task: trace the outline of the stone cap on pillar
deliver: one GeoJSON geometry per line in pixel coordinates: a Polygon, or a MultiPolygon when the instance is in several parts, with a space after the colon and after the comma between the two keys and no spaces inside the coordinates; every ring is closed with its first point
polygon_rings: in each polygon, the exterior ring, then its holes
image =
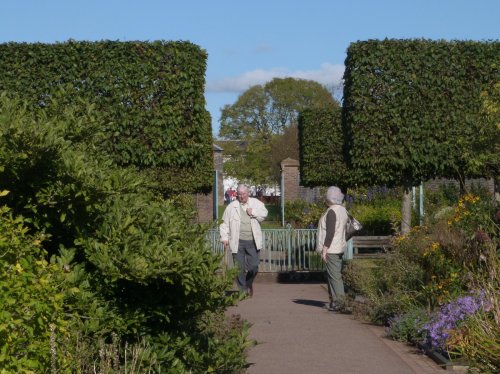
{"type": "Polygon", "coordinates": [[[300,165],[299,161],[291,158],[287,158],[281,161],[281,167],[282,171],[285,167],[299,167],[300,165]]]}

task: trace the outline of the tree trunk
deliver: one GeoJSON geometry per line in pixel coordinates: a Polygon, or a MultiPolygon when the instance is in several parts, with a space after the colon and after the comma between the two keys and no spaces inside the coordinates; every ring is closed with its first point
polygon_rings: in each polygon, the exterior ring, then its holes
{"type": "Polygon", "coordinates": [[[411,228],[412,207],[411,194],[411,183],[407,183],[403,188],[402,205],[402,210],[401,233],[405,234],[409,232],[411,228]]]}

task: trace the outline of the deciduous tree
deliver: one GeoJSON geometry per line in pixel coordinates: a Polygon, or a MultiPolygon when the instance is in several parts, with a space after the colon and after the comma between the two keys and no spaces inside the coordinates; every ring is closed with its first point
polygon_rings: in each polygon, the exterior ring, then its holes
{"type": "Polygon", "coordinates": [[[221,115],[219,137],[224,140],[237,140],[245,143],[244,147],[229,147],[225,153],[230,153],[232,160],[225,164],[225,172],[238,179],[257,184],[277,183],[277,167],[282,159],[289,157],[298,158],[297,121],[300,112],[307,108],[327,108],[338,107],[338,103],[333,98],[330,92],[320,84],[314,81],[291,78],[276,78],[264,85],[252,86],[240,96],[234,104],[225,106],[222,110],[221,115]]]}

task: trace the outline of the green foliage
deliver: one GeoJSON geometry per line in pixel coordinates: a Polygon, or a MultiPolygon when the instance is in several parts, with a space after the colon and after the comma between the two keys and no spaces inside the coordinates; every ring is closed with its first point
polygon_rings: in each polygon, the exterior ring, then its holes
{"type": "MultiPolygon", "coordinates": [[[[393,235],[395,232],[395,228],[401,221],[401,217],[400,202],[397,197],[392,195],[378,196],[374,195],[369,199],[365,198],[361,199],[365,190],[361,189],[349,190],[347,197],[347,207],[350,213],[363,224],[363,229],[360,235],[393,235]]],[[[320,217],[326,211],[326,206],[324,202],[320,201],[309,203],[300,199],[285,202],[285,220],[297,228],[307,228],[312,224],[316,226],[320,217]]]]}
{"type": "Polygon", "coordinates": [[[302,111],[299,117],[300,170],[301,182],[303,186],[322,186],[337,185],[344,189],[350,186],[350,180],[351,176],[348,171],[344,155],[344,134],[341,122],[341,112],[339,108],[315,108],[302,111]]]}
{"type": "Polygon", "coordinates": [[[0,314],[0,367],[7,372],[24,372],[28,370],[38,373],[54,366],[55,362],[69,364],[69,357],[65,357],[60,350],[54,350],[56,344],[55,339],[56,334],[66,336],[68,332],[69,318],[65,315],[64,304],[65,292],[70,291],[61,285],[65,278],[62,269],[58,266],[48,263],[44,257],[45,253],[41,245],[44,236],[40,234],[30,235],[22,218],[13,216],[7,207],[1,205],[0,210],[0,303],[2,307],[0,314]]]}
{"type": "Polygon", "coordinates": [[[224,142],[222,146],[224,149],[224,153],[228,155],[228,159],[224,163],[224,174],[235,177],[242,183],[246,183],[250,185],[255,184],[262,184],[264,185],[277,183],[271,177],[270,171],[272,167],[270,155],[271,151],[271,144],[269,140],[265,139],[260,134],[252,138],[250,138],[243,142],[224,142]]]}
{"type": "Polygon", "coordinates": [[[396,316],[407,313],[419,306],[415,302],[411,293],[407,293],[400,290],[396,290],[392,293],[388,293],[378,297],[373,304],[370,313],[370,322],[381,325],[387,325],[396,316]]]}
{"type": "Polygon", "coordinates": [[[360,173],[359,182],[363,184],[408,185],[437,176],[447,176],[462,180],[464,176],[491,175],[495,169],[489,168],[487,163],[479,162],[485,154],[495,153],[491,148],[494,142],[483,140],[499,131],[493,121],[484,121],[482,94],[499,82],[498,64],[500,53],[500,43],[493,42],[406,40],[385,40],[381,41],[374,40],[352,43],[348,49],[346,61],[343,114],[350,165],[360,173]]]}
{"type": "Polygon", "coordinates": [[[98,131],[103,135],[96,145],[97,149],[108,153],[117,164],[141,169],[155,181],[156,188],[163,193],[194,192],[210,189],[213,166],[212,157],[212,139],[210,117],[205,108],[204,90],[207,53],[189,42],[121,42],[115,41],[83,42],[69,41],[64,43],[48,44],[0,43],[0,92],[5,91],[12,97],[18,96],[29,102],[29,110],[45,110],[52,115],[64,112],[67,105],[78,107],[81,102],[94,104],[94,114],[100,118],[98,131]]]}
{"type": "MultiPolygon", "coordinates": [[[[489,82],[486,88],[481,94],[482,104],[481,113],[484,123],[475,135],[475,141],[470,150],[464,156],[466,163],[466,170],[470,170],[471,174],[481,175],[483,170],[488,170],[490,175],[497,178],[500,173],[500,145],[497,139],[500,128],[500,81],[498,79],[489,82]]],[[[498,61],[492,64],[492,68],[498,70],[498,61]]]]}
{"type": "Polygon", "coordinates": [[[485,285],[499,285],[498,256],[496,252],[498,237],[498,227],[493,218],[494,212],[491,208],[491,200],[485,202],[475,195],[466,195],[458,201],[453,215],[449,217],[445,216],[431,227],[415,227],[407,234],[397,236],[393,242],[394,249],[386,255],[382,264],[370,272],[369,282],[357,282],[359,270],[351,267],[347,272],[347,278],[354,288],[368,297],[373,304],[371,317],[378,322],[384,322],[389,318],[407,311],[408,297],[419,307],[424,307],[430,311],[470,289],[484,289],[485,285]]]}
{"type": "Polygon", "coordinates": [[[317,224],[321,216],[326,210],[326,206],[322,204],[308,203],[303,200],[296,200],[292,201],[287,201],[285,204],[285,221],[292,224],[296,228],[307,228],[311,225],[317,226],[317,224]]]}
{"type": "Polygon", "coordinates": [[[460,198],[452,216],[448,219],[447,224],[441,226],[439,241],[447,250],[462,269],[474,275],[474,281],[480,284],[499,284],[500,279],[498,251],[499,234],[498,221],[498,208],[497,203],[492,201],[491,197],[482,198],[478,195],[466,194],[460,198]]]}
{"type": "Polygon", "coordinates": [[[389,320],[388,336],[395,340],[412,344],[416,344],[424,340],[423,329],[424,325],[428,322],[429,316],[425,309],[416,307],[403,314],[389,320]]]}
{"type": "Polygon", "coordinates": [[[367,203],[361,204],[357,203],[350,209],[350,213],[359,221],[363,224],[362,235],[393,235],[395,232],[395,228],[398,227],[401,221],[401,202],[394,198],[392,199],[386,199],[382,201],[375,201],[372,203],[367,203]]]}
{"type": "Polygon", "coordinates": [[[424,205],[424,209],[426,213],[426,223],[432,225],[451,214],[453,210],[452,206],[455,204],[459,196],[459,189],[455,185],[450,183],[451,184],[445,184],[441,186],[435,191],[425,191],[424,205]]]}
{"type": "Polygon", "coordinates": [[[434,323],[442,329],[446,328],[446,346],[452,356],[466,358],[473,372],[493,373],[498,371],[499,363],[498,347],[500,322],[498,290],[500,285],[498,251],[498,207],[489,196],[466,194],[456,200],[456,189],[444,189],[431,198],[436,212],[446,212],[434,215],[432,226],[415,227],[407,234],[397,236],[393,243],[395,249],[369,269],[359,267],[354,260],[344,271],[345,282],[356,292],[363,294],[368,299],[366,311],[373,323],[388,324],[388,334],[395,339],[412,343],[422,342],[425,321],[430,321],[431,313],[441,310],[442,305],[448,308],[442,314],[442,319],[434,323]],[[455,326],[442,325],[458,316],[463,319],[462,310],[450,308],[450,302],[463,295],[469,295],[471,290],[479,293],[484,301],[483,310],[470,316],[455,326]],[[445,211],[439,208],[439,204],[449,205],[454,200],[454,207],[445,211]]]}
{"type": "Polygon", "coordinates": [[[457,329],[450,332],[450,337],[447,342],[453,349],[453,354],[461,357],[465,357],[470,365],[473,373],[479,373],[492,374],[497,373],[500,368],[500,352],[499,348],[500,334],[500,330],[498,320],[495,320],[493,312],[480,312],[468,317],[462,325],[457,329]]]}
{"type": "Polygon", "coordinates": [[[299,113],[307,108],[332,108],[339,107],[327,89],[316,82],[306,80],[290,78],[276,78],[262,86],[253,86],[243,93],[233,105],[226,105],[221,112],[221,123],[219,136],[223,139],[242,142],[243,146],[232,147],[230,144],[224,143],[225,152],[231,156],[231,160],[225,163],[225,170],[232,176],[240,180],[258,184],[278,183],[279,165],[282,160],[289,157],[296,159],[298,155],[297,120],[299,113]]]}
{"type": "Polygon", "coordinates": [[[370,300],[374,300],[379,293],[376,286],[377,280],[377,268],[380,266],[376,263],[381,260],[371,260],[367,263],[368,260],[362,259],[356,259],[348,262],[342,271],[343,275],[343,279],[349,290],[356,294],[360,294],[365,296],[370,300]]]}
{"type": "Polygon", "coordinates": [[[272,134],[282,134],[286,128],[296,125],[298,116],[301,111],[310,107],[331,107],[337,105],[328,91],[322,86],[316,82],[307,80],[290,78],[275,78],[263,86],[257,85],[250,88],[242,94],[234,104],[225,106],[222,111],[221,118],[220,137],[227,139],[243,140],[260,134],[267,138],[272,134]]]}
{"type": "MultiPolygon", "coordinates": [[[[165,200],[150,187],[152,183],[145,175],[134,170],[117,167],[107,156],[95,151],[93,134],[77,137],[82,126],[93,118],[92,109],[78,117],[60,114],[50,117],[39,112],[26,111],[23,103],[2,97],[0,101],[0,191],[11,191],[1,199],[17,214],[23,214],[30,229],[43,235],[44,241],[40,244],[49,254],[52,268],[64,277],[59,282],[49,283],[47,290],[39,295],[57,304],[50,304],[41,312],[57,317],[54,307],[70,320],[61,331],[57,319],[46,319],[55,324],[55,332],[43,333],[55,341],[56,356],[45,355],[45,361],[39,359],[40,371],[47,371],[53,363],[46,361],[54,357],[59,371],[83,370],[99,356],[98,365],[107,366],[107,358],[100,356],[100,350],[113,345],[118,364],[123,364],[128,347],[137,347],[144,359],[144,367],[179,368],[179,372],[206,372],[212,367],[230,372],[244,361],[246,334],[242,325],[235,325],[224,338],[217,334],[224,311],[234,300],[224,294],[233,282],[230,276],[217,275],[221,258],[212,254],[205,241],[203,228],[189,221],[190,214],[179,212],[178,207],[189,205],[189,201],[178,197],[173,201],[165,200]],[[192,359],[186,352],[196,352],[196,360],[192,359]]],[[[19,264],[24,268],[25,252],[18,251],[19,264]]],[[[35,268],[26,283],[41,272],[35,268]]],[[[15,304],[19,311],[23,310],[24,304],[15,304]]],[[[9,356],[9,364],[16,361],[9,356]]],[[[24,303],[30,299],[18,298],[24,303]]]]}

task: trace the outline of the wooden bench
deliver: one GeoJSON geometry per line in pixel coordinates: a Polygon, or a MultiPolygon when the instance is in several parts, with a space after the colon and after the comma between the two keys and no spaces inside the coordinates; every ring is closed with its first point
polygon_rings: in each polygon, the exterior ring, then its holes
{"type": "Polygon", "coordinates": [[[385,252],[385,250],[391,248],[391,236],[355,236],[352,238],[353,242],[353,253],[355,256],[364,255],[371,255],[375,253],[385,252]]]}

